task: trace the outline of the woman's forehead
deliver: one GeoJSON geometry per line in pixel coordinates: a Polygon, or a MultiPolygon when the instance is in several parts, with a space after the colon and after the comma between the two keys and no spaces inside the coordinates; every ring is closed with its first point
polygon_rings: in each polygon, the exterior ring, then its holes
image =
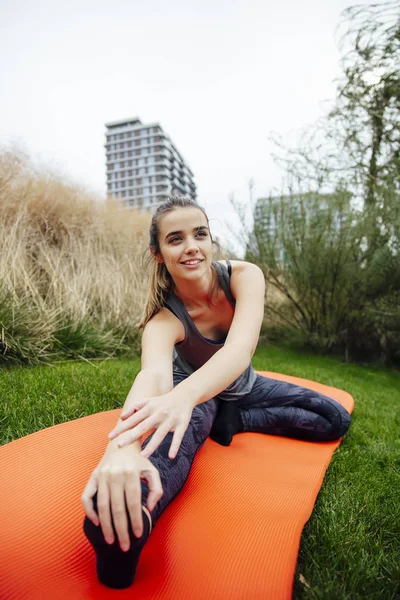
{"type": "Polygon", "coordinates": [[[190,230],[196,227],[203,226],[208,226],[207,220],[204,214],[200,209],[193,207],[186,208],[181,208],[175,209],[164,215],[160,223],[160,231],[164,233],[171,230],[190,230]]]}

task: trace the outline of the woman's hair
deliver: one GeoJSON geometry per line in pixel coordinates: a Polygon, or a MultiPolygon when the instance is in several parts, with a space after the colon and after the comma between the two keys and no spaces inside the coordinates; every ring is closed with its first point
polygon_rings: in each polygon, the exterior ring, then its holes
{"type": "MultiPolygon", "coordinates": [[[[167,198],[169,199],[158,206],[152,218],[149,234],[149,247],[147,252],[147,263],[150,263],[150,277],[148,293],[141,319],[136,326],[140,329],[144,328],[147,323],[164,305],[169,291],[174,288],[174,283],[170,275],[164,262],[160,263],[155,258],[160,255],[159,235],[161,219],[168,213],[178,208],[196,208],[202,211],[206,219],[209,227],[209,221],[205,210],[195,202],[191,197],[174,195],[167,198]]],[[[218,286],[218,277],[212,264],[213,274],[213,284],[209,296],[209,302],[212,303],[211,299],[215,290],[218,286]]],[[[210,231],[211,241],[219,247],[219,243],[213,240],[210,231]]]]}

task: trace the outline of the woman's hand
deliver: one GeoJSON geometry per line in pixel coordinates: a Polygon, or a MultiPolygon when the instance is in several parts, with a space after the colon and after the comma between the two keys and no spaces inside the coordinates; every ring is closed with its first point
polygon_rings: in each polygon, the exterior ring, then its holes
{"type": "Polygon", "coordinates": [[[190,420],[194,406],[186,399],[181,398],[172,391],[162,395],[142,399],[135,402],[128,410],[124,410],[120,416],[125,422],[117,425],[110,433],[108,437],[112,439],[126,431],[128,432],[117,442],[120,447],[138,440],[149,431],[156,429],[149,443],[141,453],[142,456],[149,457],[156,449],[170,431],[175,431],[168,456],[171,459],[175,458],[190,420]]]}
{"type": "Polygon", "coordinates": [[[93,471],[81,497],[82,502],[86,515],[96,526],[100,524],[105,540],[112,545],[114,541],[114,536],[111,518],[111,511],[121,550],[128,550],[130,544],[125,499],[128,509],[133,531],[136,537],[141,537],[143,530],[141,494],[141,478],[147,482],[149,490],[147,501],[147,507],[150,512],[163,495],[163,491],[159,472],[150,461],[139,454],[137,448],[130,446],[119,448],[114,444],[110,444],[98,466],[93,471]],[[97,501],[98,517],[94,508],[92,498],[98,490],[97,501]]]}

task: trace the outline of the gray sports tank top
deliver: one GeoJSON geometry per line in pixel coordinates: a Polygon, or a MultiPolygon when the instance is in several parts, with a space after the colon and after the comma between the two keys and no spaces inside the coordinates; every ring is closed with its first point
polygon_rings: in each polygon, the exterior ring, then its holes
{"type": "MultiPolygon", "coordinates": [[[[178,374],[189,375],[202,366],[224,345],[226,338],[216,341],[207,339],[200,333],[180,299],[179,299],[171,289],[164,305],[183,323],[185,331],[185,339],[175,345],[173,353],[173,371],[178,374]]],[[[236,400],[250,392],[256,379],[256,374],[250,362],[245,371],[221,393],[216,397],[222,400],[236,400]]],[[[212,261],[218,275],[220,285],[233,308],[235,308],[235,301],[230,290],[231,263],[227,260],[228,270],[220,263],[212,261]]]]}

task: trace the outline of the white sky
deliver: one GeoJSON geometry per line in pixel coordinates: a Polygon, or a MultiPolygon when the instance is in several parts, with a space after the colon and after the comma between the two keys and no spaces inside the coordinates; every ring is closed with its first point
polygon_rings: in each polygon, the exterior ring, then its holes
{"type": "Polygon", "coordinates": [[[104,122],[136,116],[145,122],[158,122],[171,138],[194,173],[198,191],[198,201],[207,209],[214,233],[229,239],[228,222],[234,213],[228,199],[231,192],[244,201],[248,196],[248,180],[254,178],[254,196],[261,196],[280,186],[282,174],[269,155],[275,149],[266,137],[274,130],[292,142],[294,133],[314,121],[325,112],[324,101],[334,98],[336,85],[333,81],[340,73],[336,30],[342,10],[357,2],[349,0],[232,0],[228,3],[214,0],[177,1],[173,0],[0,0],[0,54],[2,58],[0,81],[0,146],[17,145],[37,160],[104,197],[106,188],[104,122]]]}

